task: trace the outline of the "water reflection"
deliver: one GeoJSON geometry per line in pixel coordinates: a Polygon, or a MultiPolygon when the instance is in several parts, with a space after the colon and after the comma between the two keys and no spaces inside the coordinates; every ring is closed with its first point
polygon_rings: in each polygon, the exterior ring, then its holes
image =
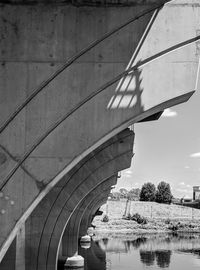
{"type": "Polygon", "coordinates": [[[138,237],[132,240],[125,241],[120,239],[112,239],[104,238],[100,240],[91,242],[91,247],[88,249],[79,249],[79,253],[85,258],[85,270],[117,270],[121,269],[126,270],[141,270],[145,268],[151,270],[164,268],[162,269],[185,270],[195,270],[199,269],[200,263],[200,234],[188,234],[184,235],[175,234],[173,235],[158,235],[138,237]]]}
{"type": "MultiPolygon", "coordinates": [[[[79,254],[84,257],[85,261],[85,270],[105,270],[106,268],[106,254],[104,250],[100,247],[99,242],[97,242],[91,241],[91,247],[88,249],[86,249],[79,247],[79,254]]],[[[102,238],[102,240],[104,244],[107,245],[108,240],[106,243],[105,239],[103,240],[102,238]]]]}
{"type": "Polygon", "coordinates": [[[155,252],[149,251],[140,251],[140,259],[143,263],[144,264],[148,266],[154,265],[155,257],[155,252]]]}
{"type": "Polygon", "coordinates": [[[167,250],[159,251],[160,250],[154,251],[146,251],[140,250],[140,258],[141,262],[147,266],[151,266],[155,264],[155,260],[157,264],[160,268],[165,268],[169,267],[170,263],[171,255],[172,254],[171,250],[167,250]]]}

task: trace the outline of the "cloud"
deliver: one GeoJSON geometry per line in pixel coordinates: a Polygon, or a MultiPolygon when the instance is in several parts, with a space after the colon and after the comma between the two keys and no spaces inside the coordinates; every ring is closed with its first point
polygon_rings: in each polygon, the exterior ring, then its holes
{"type": "Polygon", "coordinates": [[[162,115],[162,117],[176,117],[177,116],[177,112],[170,109],[171,108],[166,108],[168,109],[165,109],[162,115]]]}
{"type": "Polygon", "coordinates": [[[184,186],[186,184],[183,182],[181,182],[178,184],[184,186]]]}
{"type": "Polygon", "coordinates": [[[190,167],[189,166],[185,166],[185,169],[189,169],[190,167]]]}
{"type": "Polygon", "coordinates": [[[131,175],[132,173],[132,171],[131,170],[127,170],[126,172],[125,170],[125,174],[131,175]]]}
{"type": "Polygon", "coordinates": [[[190,157],[195,158],[199,158],[200,156],[200,152],[196,152],[198,153],[194,153],[190,155],[190,157]]]}
{"type": "Polygon", "coordinates": [[[183,189],[185,188],[181,189],[183,188],[177,188],[176,191],[182,193],[188,193],[188,189],[183,189]]]}

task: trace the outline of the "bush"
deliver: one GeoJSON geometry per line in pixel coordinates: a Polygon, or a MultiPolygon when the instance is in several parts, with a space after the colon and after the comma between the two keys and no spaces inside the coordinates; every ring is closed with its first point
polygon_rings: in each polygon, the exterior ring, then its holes
{"type": "Polygon", "coordinates": [[[178,224],[172,223],[170,225],[169,223],[168,229],[173,231],[174,232],[178,230],[179,228],[179,224],[177,223],[178,224]]]}
{"type": "Polygon", "coordinates": [[[171,189],[169,184],[163,181],[158,184],[156,193],[155,198],[156,202],[161,203],[170,204],[172,199],[171,189]]]}
{"type": "Polygon", "coordinates": [[[172,221],[168,218],[164,221],[166,222],[164,223],[169,225],[171,222],[172,221]]]}
{"type": "Polygon", "coordinates": [[[142,188],[140,194],[140,201],[155,201],[156,189],[154,184],[149,182],[148,182],[146,183],[142,186],[142,188]]]}
{"type": "Polygon", "coordinates": [[[109,220],[108,215],[104,215],[103,220],[102,218],[102,222],[108,222],[109,220]]]}
{"type": "Polygon", "coordinates": [[[178,223],[170,223],[168,227],[168,229],[172,230],[174,232],[178,231],[180,229],[184,228],[184,225],[180,223],[182,222],[176,222],[178,223]]]}
{"type": "Polygon", "coordinates": [[[135,221],[139,224],[147,224],[147,219],[139,214],[137,213],[133,214],[131,217],[130,213],[127,217],[127,219],[135,221]]]}

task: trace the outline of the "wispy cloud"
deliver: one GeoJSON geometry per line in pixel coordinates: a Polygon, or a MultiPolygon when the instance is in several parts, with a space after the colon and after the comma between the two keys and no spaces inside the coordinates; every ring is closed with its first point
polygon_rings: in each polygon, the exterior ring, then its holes
{"type": "Polygon", "coordinates": [[[168,108],[166,109],[165,109],[162,115],[162,117],[176,117],[177,116],[177,112],[172,110],[173,109],[168,108]]]}
{"type": "Polygon", "coordinates": [[[187,169],[191,168],[188,166],[183,167],[186,169],[187,169]]]}
{"type": "Polygon", "coordinates": [[[177,188],[176,191],[182,193],[188,193],[188,189],[184,188],[177,188]]]}
{"type": "Polygon", "coordinates": [[[127,174],[131,175],[132,173],[132,171],[131,170],[127,170],[126,172],[125,170],[125,174],[127,174]]]}
{"type": "Polygon", "coordinates": [[[190,157],[195,158],[199,158],[200,156],[200,152],[196,152],[198,153],[194,153],[190,155],[190,157]]]}
{"type": "Polygon", "coordinates": [[[181,182],[178,184],[184,186],[186,184],[183,182],[181,182]]]}

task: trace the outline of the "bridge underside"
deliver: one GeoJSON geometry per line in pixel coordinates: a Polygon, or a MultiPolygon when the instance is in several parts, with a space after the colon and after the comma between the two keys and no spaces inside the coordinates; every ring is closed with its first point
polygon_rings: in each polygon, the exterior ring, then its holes
{"type": "MultiPolygon", "coordinates": [[[[1,269],[3,269],[8,253],[13,254],[13,269],[18,270],[23,266],[28,269],[55,269],[58,251],[65,228],[69,228],[71,215],[81,212],[88,225],[95,210],[105,199],[97,185],[105,186],[105,195],[110,187],[109,179],[116,176],[117,172],[130,166],[134,136],[128,127],[137,123],[159,119],[163,110],[188,100],[197,88],[197,79],[200,31],[196,28],[200,24],[199,5],[194,6],[195,0],[188,0],[185,6],[180,1],[140,0],[96,1],[77,0],[73,1],[15,1],[9,0],[0,6],[0,95],[1,99],[0,114],[0,253],[1,269]],[[99,195],[93,206],[91,201],[96,191],[99,195]],[[82,202],[91,212],[83,211],[82,202]],[[21,248],[16,250],[16,241],[21,248]],[[30,265],[30,257],[33,263],[30,265]]],[[[77,239],[80,232],[86,230],[79,219],[74,235],[77,239]]]]}
{"type": "MultiPolygon", "coordinates": [[[[29,4],[61,4],[72,5],[78,7],[82,6],[86,6],[109,7],[109,6],[114,7],[136,6],[141,5],[148,5],[157,4],[158,1],[156,0],[142,0],[144,1],[138,0],[91,0],[0,0],[0,3],[4,3],[15,4],[24,4],[22,5],[29,4]]],[[[162,2],[167,2],[170,0],[166,0],[162,2]]]]}

